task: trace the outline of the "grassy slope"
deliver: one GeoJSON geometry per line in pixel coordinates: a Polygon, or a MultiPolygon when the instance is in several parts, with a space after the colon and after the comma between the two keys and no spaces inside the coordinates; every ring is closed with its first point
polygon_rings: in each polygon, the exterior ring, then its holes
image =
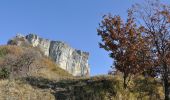
{"type": "MultiPolygon", "coordinates": [[[[32,86],[29,84],[25,83],[25,81],[23,81],[21,77],[18,79],[10,79],[0,80],[0,100],[55,100],[54,96],[50,91],[50,89],[44,89],[46,90],[36,88],[32,86]]],[[[28,72],[30,73],[28,77],[32,76],[33,77],[38,79],[38,77],[42,77],[49,80],[59,80],[72,77],[72,75],[67,72],[56,65],[53,61],[48,58],[44,56],[42,56],[42,57],[35,60],[33,65],[31,67],[34,69],[32,70],[36,70],[39,68],[36,66],[41,66],[41,68],[36,72],[31,72],[33,71],[28,72]]],[[[13,56],[17,58],[18,56],[23,54],[23,53],[31,50],[35,50],[39,52],[37,48],[27,47],[28,48],[24,47],[12,46],[8,46],[4,45],[6,46],[0,46],[0,68],[7,64],[6,63],[6,59],[13,56]]]]}
{"type": "MultiPolygon", "coordinates": [[[[31,74],[29,75],[33,76],[42,77],[49,79],[53,79],[54,80],[60,78],[68,77],[72,77],[73,76],[66,71],[57,66],[52,60],[49,60],[51,59],[42,55],[40,58],[36,58],[36,59],[32,65],[31,67],[33,71],[38,69],[39,66],[39,70],[36,72],[30,72],[31,74]]],[[[28,51],[35,50],[39,52],[37,48],[31,48],[33,47],[26,48],[26,47],[10,46],[0,46],[0,67],[2,67],[1,65],[4,61],[9,55],[12,56],[16,56],[16,57],[23,54],[23,53],[28,51]]]]}
{"type": "MultiPolygon", "coordinates": [[[[38,65],[43,66],[38,72],[32,72],[28,77],[16,79],[14,80],[8,79],[4,80],[0,80],[0,100],[52,100],[56,99],[57,100],[136,100],[138,96],[139,97],[144,98],[141,100],[160,100],[162,96],[162,89],[160,85],[160,84],[155,83],[155,81],[151,79],[147,80],[142,79],[136,80],[136,83],[142,83],[139,85],[135,85],[135,82],[131,84],[136,87],[135,88],[134,90],[125,90],[122,88],[123,84],[121,79],[119,78],[121,77],[114,76],[116,77],[108,76],[100,76],[88,78],[77,78],[73,77],[68,73],[62,69],[60,68],[52,61],[49,58],[42,56],[42,58],[35,61],[35,65],[38,65]],[[146,85],[149,81],[151,85],[146,87],[146,85]]],[[[4,63],[4,59],[6,59],[6,56],[11,55],[17,56],[21,54],[26,51],[35,48],[29,48],[13,46],[0,46],[0,65],[4,63]]],[[[35,69],[37,67],[33,66],[34,70],[35,69]]]]}
{"type": "Polygon", "coordinates": [[[30,85],[26,83],[23,83],[23,81],[15,80],[1,80],[0,83],[0,100],[55,100],[55,98],[50,92],[50,90],[46,90],[35,88],[30,85]]]}
{"type": "Polygon", "coordinates": [[[157,81],[153,79],[148,79],[140,78],[134,79],[136,80],[130,84],[134,84],[129,87],[129,90],[124,90],[122,86],[123,86],[123,82],[120,77],[114,76],[116,77],[110,76],[94,76],[96,77],[86,78],[73,78],[57,81],[50,80],[42,78],[37,78],[31,77],[24,79],[26,82],[34,87],[42,89],[49,89],[49,87],[52,91],[51,93],[54,95],[57,100],[137,100],[137,98],[140,100],[163,100],[163,89],[161,85],[157,81]],[[138,83],[139,81],[140,83],[140,84],[138,83]]]}

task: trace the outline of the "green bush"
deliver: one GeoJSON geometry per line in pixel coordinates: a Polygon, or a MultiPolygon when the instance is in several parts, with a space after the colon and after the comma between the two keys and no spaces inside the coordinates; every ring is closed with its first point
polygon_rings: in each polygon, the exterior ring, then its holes
{"type": "Polygon", "coordinates": [[[10,74],[10,72],[8,68],[3,67],[0,71],[0,79],[5,79],[9,78],[10,74]]]}
{"type": "Polygon", "coordinates": [[[3,57],[8,53],[6,48],[0,48],[0,57],[3,57]]]}

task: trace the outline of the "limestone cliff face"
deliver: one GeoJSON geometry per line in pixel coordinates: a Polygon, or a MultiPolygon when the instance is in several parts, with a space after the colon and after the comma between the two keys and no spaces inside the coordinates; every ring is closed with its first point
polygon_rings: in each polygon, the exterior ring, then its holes
{"type": "Polygon", "coordinates": [[[36,35],[32,34],[28,34],[30,35],[25,36],[25,38],[33,47],[37,47],[41,49],[40,50],[45,54],[43,55],[49,56],[50,45],[51,41],[50,40],[41,38],[36,35]]]}
{"type": "MultiPolygon", "coordinates": [[[[89,66],[88,61],[89,53],[81,51],[82,50],[77,50],[71,47],[67,44],[63,42],[59,41],[51,41],[47,39],[40,38],[40,37],[34,34],[30,34],[26,36],[18,35],[13,40],[17,41],[16,45],[21,45],[23,41],[26,42],[27,42],[33,46],[34,47],[38,47],[44,54],[45,55],[49,57],[53,60],[63,69],[64,69],[70,73],[74,76],[89,76],[90,69],[89,66]]],[[[12,44],[12,42],[9,42],[9,44],[12,44]]]]}

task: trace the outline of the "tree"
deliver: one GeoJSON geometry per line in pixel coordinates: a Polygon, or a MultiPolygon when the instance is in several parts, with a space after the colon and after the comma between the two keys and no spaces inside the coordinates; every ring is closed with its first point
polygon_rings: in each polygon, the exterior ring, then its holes
{"type": "Polygon", "coordinates": [[[108,51],[111,52],[111,56],[114,60],[114,65],[116,69],[124,74],[124,82],[126,87],[126,78],[131,75],[135,75],[138,73],[146,73],[151,76],[156,77],[156,76],[161,77],[163,83],[165,96],[165,100],[169,100],[170,99],[169,94],[169,89],[170,89],[169,85],[170,83],[168,82],[170,77],[170,6],[163,4],[157,0],[146,0],[145,4],[140,5],[140,4],[133,5],[133,7],[132,8],[128,10],[128,18],[126,23],[123,23],[123,22],[119,16],[111,17],[113,16],[104,16],[104,21],[103,19],[102,24],[98,30],[98,36],[99,34],[102,38],[102,42],[100,45],[101,48],[103,48],[108,51]]]}
{"type": "Polygon", "coordinates": [[[123,73],[124,87],[125,88],[127,88],[128,82],[130,81],[130,77],[133,75],[141,74],[145,69],[146,65],[147,67],[150,65],[150,61],[146,58],[149,58],[150,53],[144,37],[142,37],[143,27],[137,27],[132,16],[132,12],[130,10],[128,13],[128,18],[126,23],[124,23],[120,16],[116,16],[112,17],[111,15],[105,16],[98,30],[98,35],[101,36],[102,40],[102,43],[100,43],[100,47],[105,49],[105,50],[110,52],[110,58],[111,56],[114,60],[114,65],[116,69],[117,70],[123,73]]]}
{"type": "Polygon", "coordinates": [[[147,37],[149,42],[147,44],[151,46],[150,50],[152,54],[154,62],[154,66],[155,65],[151,70],[155,72],[157,76],[161,76],[163,84],[164,84],[165,100],[170,100],[170,98],[168,95],[170,94],[169,89],[170,88],[169,85],[170,83],[168,83],[170,74],[170,6],[163,4],[158,0],[146,0],[145,5],[143,5],[137,4],[133,6],[131,10],[134,12],[134,16],[139,23],[140,24],[145,27],[144,32],[145,37],[147,37]]]}
{"type": "Polygon", "coordinates": [[[7,70],[11,73],[10,74],[9,76],[13,78],[18,77],[24,77],[29,75],[32,71],[36,70],[37,66],[35,65],[35,61],[41,58],[42,57],[41,53],[33,49],[29,48],[24,48],[25,51],[21,52],[19,53],[21,54],[16,55],[18,54],[7,54],[4,58],[3,62],[1,63],[0,64],[0,68],[1,66],[0,71],[1,69],[3,73],[2,74],[7,70]],[[4,69],[5,67],[5,71],[4,69]]]}

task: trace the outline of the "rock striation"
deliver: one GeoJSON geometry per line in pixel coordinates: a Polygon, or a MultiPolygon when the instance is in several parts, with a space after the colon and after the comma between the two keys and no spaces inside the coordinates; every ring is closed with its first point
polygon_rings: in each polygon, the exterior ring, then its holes
{"type": "Polygon", "coordinates": [[[16,45],[20,46],[28,44],[34,47],[38,47],[44,54],[44,55],[49,57],[54,61],[63,69],[67,71],[74,76],[89,76],[90,68],[88,62],[89,54],[88,52],[84,52],[80,50],[77,50],[71,47],[67,44],[61,41],[51,41],[47,39],[40,38],[40,37],[34,34],[30,34],[25,36],[18,34],[15,38],[11,39],[8,43],[10,45],[16,45]]]}

